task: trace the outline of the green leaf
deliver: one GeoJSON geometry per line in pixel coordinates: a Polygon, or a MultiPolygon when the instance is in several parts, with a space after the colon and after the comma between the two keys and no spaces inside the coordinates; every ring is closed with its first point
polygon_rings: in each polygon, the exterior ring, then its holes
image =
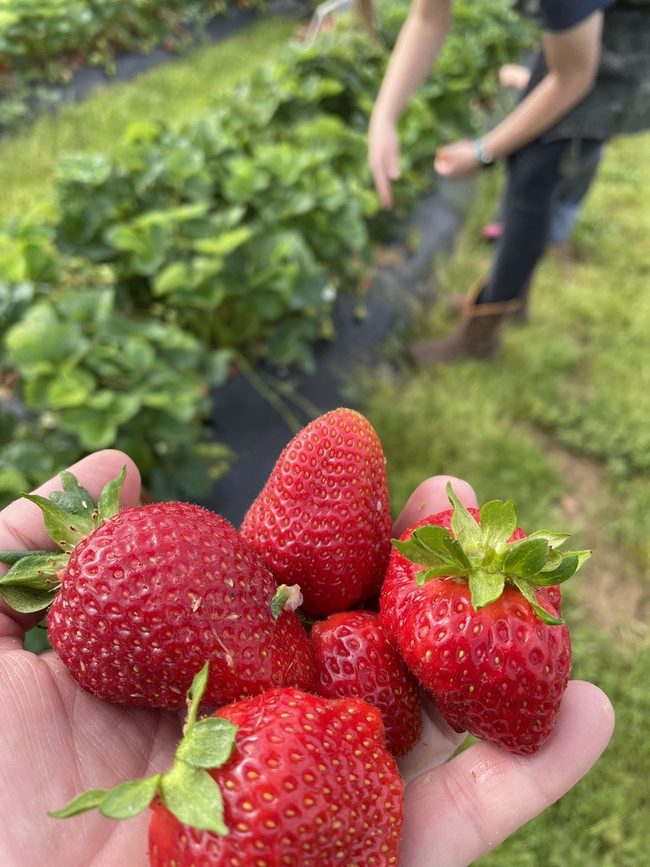
{"type": "Polygon", "coordinates": [[[24,494],[25,498],[36,504],[42,511],[45,525],[48,532],[55,543],[63,550],[69,552],[93,530],[92,521],[81,515],[76,515],[66,511],[51,500],[35,494],[24,494]]]}
{"type": "Polygon", "coordinates": [[[552,551],[559,547],[570,538],[570,535],[543,530],[539,530],[532,533],[528,534],[527,539],[545,539],[552,551]]]}
{"type": "Polygon", "coordinates": [[[481,570],[475,570],[470,574],[469,581],[469,586],[473,608],[478,611],[496,600],[502,595],[505,585],[505,576],[499,572],[488,572],[481,570]]]}
{"type": "Polygon", "coordinates": [[[107,792],[99,805],[99,811],[106,817],[116,819],[123,819],[130,818],[140,813],[150,805],[158,790],[161,779],[161,774],[156,774],[143,779],[122,783],[107,792]]]}
{"type": "Polygon", "coordinates": [[[163,801],[169,810],[182,822],[202,830],[211,831],[219,835],[226,835],[228,831],[223,818],[223,800],[218,784],[206,770],[195,768],[182,761],[177,761],[169,772],[163,776],[161,784],[163,801]]]}
{"type": "Polygon", "coordinates": [[[84,792],[76,797],[61,809],[53,811],[48,811],[49,816],[55,818],[66,818],[77,815],[86,811],[99,807],[108,791],[105,789],[94,789],[84,792]]]}
{"type": "Polygon", "coordinates": [[[34,589],[41,589],[50,590],[59,585],[59,574],[67,565],[69,558],[67,554],[58,554],[54,552],[47,552],[41,553],[31,552],[22,557],[18,558],[8,571],[0,580],[0,586],[22,586],[34,589]]]}
{"type": "Polygon", "coordinates": [[[514,583],[517,588],[527,600],[541,621],[548,625],[561,625],[565,622],[560,618],[552,614],[540,605],[534,590],[529,583],[522,579],[514,578],[514,583]]]}
{"type": "Polygon", "coordinates": [[[483,544],[492,548],[496,548],[500,544],[508,542],[517,527],[517,519],[513,501],[502,502],[494,500],[486,503],[480,508],[480,524],[483,544]]]}
{"type": "Polygon", "coordinates": [[[95,509],[95,504],[93,499],[89,492],[81,486],[75,476],[68,471],[63,471],[60,475],[63,491],[55,491],[50,494],[50,499],[66,511],[75,514],[80,515],[92,520],[95,509]]]}
{"type": "Polygon", "coordinates": [[[551,586],[562,583],[572,577],[589,557],[592,553],[589,551],[580,551],[578,552],[566,552],[562,559],[561,563],[552,570],[544,570],[533,579],[536,586],[551,586]]]}
{"type": "Polygon", "coordinates": [[[20,560],[26,557],[38,555],[39,556],[46,556],[52,554],[52,552],[47,550],[17,550],[15,551],[0,551],[0,562],[9,565],[14,565],[20,560]]]}
{"type": "Polygon", "coordinates": [[[179,745],[176,755],[177,758],[195,767],[207,769],[220,767],[230,758],[234,745],[237,726],[225,719],[218,717],[209,717],[199,721],[189,729],[179,745]]]}
{"type": "Polygon", "coordinates": [[[0,595],[11,609],[17,612],[25,614],[46,610],[52,602],[56,596],[57,590],[49,591],[25,588],[20,586],[11,586],[3,587],[0,583],[0,595]]]}
{"type": "Polygon", "coordinates": [[[170,295],[178,291],[183,291],[192,287],[194,278],[190,264],[185,262],[173,262],[158,273],[155,277],[152,285],[153,293],[157,298],[166,295],[170,295]]]}
{"type": "Polygon", "coordinates": [[[465,571],[469,569],[471,565],[458,541],[453,538],[445,528],[435,525],[425,525],[414,530],[410,537],[403,541],[394,539],[393,544],[403,556],[415,563],[436,567],[446,564],[452,569],[465,571]]]}
{"type": "Polygon", "coordinates": [[[114,479],[108,482],[104,487],[99,496],[97,504],[100,524],[117,515],[120,509],[120,498],[126,475],[126,465],[121,468],[120,474],[114,479]]]}
{"type": "Polygon", "coordinates": [[[416,586],[423,586],[427,581],[442,577],[467,577],[467,570],[459,567],[455,569],[452,565],[446,564],[438,567],[430,567],[417,573],[416,576],[416,586]]]}
{"type": "Polygon", "coordinates": [[[547,542],[543,539],[531,539],[527,538],[510,545],[503,562],[503,569],[507,574],[525,578],[530,578],[540,572],[548,560],[551,552],[547,542]]]}
{"type": "Polygon", "coordinates": [[[451,526],[455,536],[458,541],[467,552],[475,550],[479,548],[481,541],[481,530],[479,525],[466,508],[460,501],[456,495],[451,484],[447,484],[447,495],[454,509],[451,521],[451,526]]]}
{"type": "Polygon", "coordinates": [[[51,552],[29,553],[17,559],[6,574],[0,580],[0,595],[14,611],[22,613],[31,613],[45,609],[51,604],[60,586],[59,576],[69,559],[67,554],[58,554],[51,552]]]}

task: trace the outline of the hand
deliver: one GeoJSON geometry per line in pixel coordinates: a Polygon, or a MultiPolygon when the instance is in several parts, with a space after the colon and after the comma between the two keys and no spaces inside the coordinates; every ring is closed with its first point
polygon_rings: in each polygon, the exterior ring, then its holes
{"type": "Polygon", "coordinates": [[[481,167],[477,157],[474,141],[468,139],[464,139],[443,147],[438,150],[434,163],[434,168],[441,176],[451,178],[461,178],[472,174],[481,167]]]}
{"type": "MultiPolygon", "coordinates": [[[[0,812],[6,818],[2,842],[2,867],[35,867],[45,861],[52,867],[123,867],[146,867],[148,811],[126,822],[108,820],[95,811],[64,821],[47,817],[47,811],[58,808],[87,788],[107,787],[169,767],[181,732],[181,720],[176,714],[113,706],[82,691],[52,650],[39,656],[23,650],[24,632],[40,619],[14,614],[0,599],[0,680],[3,686],[0,719],[0,812]]],[[[84,459],[70,469],[93,496],[126,465],[127,474],[122,497],[123,506],[135,505],[139,496],[139,473],[130,459],[116,451],[103,451],[84,459]]],[[[0,513],[0,550],[44,548],[50,545],[39,508],[22,498],[0,513]]],[[[60,485],[54,479],[38,490],[44,496],[60,485]]]]}
{"type": "Polygon", "coordinates": [[[527,67],[517,64],[505,64],[499,68],[499,82],[502,87],[523,90],[527,85],[530,79],[531,72],[527,67]]]}
{"type": "MultiPolygon", "coordinates": [[[[47,811],[61,806],[85,789],[112,785],[169,768],[181,730],[181,718],[175,713],[119,708],[89,695],[79,688],[52,651],[36,656],[23,649],[24,631],[34,625],[38,618],[16,615],[0,602],[0,674],[4,688],[0,724],[0,778],[6,782],[0,793],[0,812],[12,817],[3,834],[3,867],[31,867],[41,863],[45,851],[50,867],[101,867],[146,867],[147,811],[128,821],[114,822],[93,811],[65,821],[48,818],[47,811]]],[[[407,781],[405,826],[401,867],[460,867],[480,856],[567,791],[591,767],[608,742],[613,726],[613,711],[605,695],[592,684],[573,682],[566,693],[557,726],[549,742],[532,758],[515,757],[489,744],[476,744],[450,762],[445,762],[462,739],[443,722],[432,707],[428,708],[422,739],[400,765],[407,781]]],[[[117,451],[103,451],[82,460],[70,469],[93,496],[127,464],[127,475],[121,505],[135,505],[139,495],[139,475],[131,460],[117,451]]],[[[18,500],[0,514],[0,549],[44,548],[48,543],[39,509],[26,500],[18,500]]],[[[419,485],[395,524],[396,535],[420,518],[449,507],[445,489],[449,477],[434,477],[419,485]]],[[[475,495],[466,482],[450,479],[458,495],[468,507],[476,505],[475,495]]],[[[38,490],[44,496],[59,485],[54,479],[38,490]]]]}
{"type": "Polygon", "coordinates": [[[390,209],[393,204],[391,185],[391,181],[396,180],[400,177],[399,158],[399,142],[395,124],[373,116],[370,123],[369,130],[368,161],[377,191],[381,202],[384,208],[390,209]]]}

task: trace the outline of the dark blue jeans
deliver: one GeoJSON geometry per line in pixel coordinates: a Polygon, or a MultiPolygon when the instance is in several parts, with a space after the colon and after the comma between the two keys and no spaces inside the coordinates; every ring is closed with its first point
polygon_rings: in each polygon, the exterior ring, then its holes
{"type": "Polygon", "coordinates": [[[525,287],[544,252],[548,240],[553,200],[561,181],[572,171],[572,163],[578,170],[581,158],[588,159],[595,148],[602,144],[592,139],[564,139],[550,142],[534,141],[510,156],[507,163],[507,182],[503,205],[503,232],[499,240],[491,273],[479,299],[480,303],[506,301],[516,298],[525,287]]]}

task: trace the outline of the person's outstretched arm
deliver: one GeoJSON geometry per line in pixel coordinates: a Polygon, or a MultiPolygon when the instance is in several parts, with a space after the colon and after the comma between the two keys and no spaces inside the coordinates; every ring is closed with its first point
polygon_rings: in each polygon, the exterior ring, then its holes
{"type": "Polygon", "coordinates": [[[382,204],[386,207],[392,206],[391,181],[399,177],[399,149],[396,126],[412,95],[426,80],[444,42],[449,26],[451,14],[451,0],[413,0],[409,13],[393,50],[372,114],[369,127],[369,163],[382,204]]]}
{"type": "MultiPolygon", "coordinates": [[[[507,156],[538,137],[551,128],[588,94],[593,87],[599,66],[603,20],[603,11],[595,11],[570,29],[544,33],[543,46],[548,72],[544,77],[505,119],[482,138],[484,153],[495,159],[507,156]]],[[[459,177],[472,172],[479,166],[475,144],[467,139],[439,149],[434,168],[443,176],[459,177]]]]}

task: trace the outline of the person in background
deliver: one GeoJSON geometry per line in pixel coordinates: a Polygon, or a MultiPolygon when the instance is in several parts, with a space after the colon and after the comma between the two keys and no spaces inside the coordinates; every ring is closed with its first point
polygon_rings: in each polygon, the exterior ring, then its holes
{"type": "MultiPolygon", "coordinates": [[[[120,823],[93,812],[77,817],[72,824],[47,817],[47,811],[59,806],[81,790],[97,784],[108,786],[169,769],[182,726],[181,717],[173,712],[115,706],[82,690],[53,651],[38,655],[23,649],[25,630],[33,627],[43,614],[17,615],[0,600],[0,669],[3,677],[0,710],[0,812],[4,818],[1,867],[27,867],[45,862],[50,867],[147,867],[147,812],[120,823]]],[[[590,769],[607,745],[614,726],[613,708],[604,693],[592,683],[572,680],[566,691],[556,726],[548,742],[533,757],[514,756],[489,743],[477,743],[450,759],[464,736],[453,732],[431,705],[426,710],[422,739],[402,761],[400,770],[406,782],[405,815],[400,867],[464,867],[484,854],[563,795],[590,769]]],[[[141,483],[136,465],[122,452],[107,450],[87,456],[69,469],[94,498],[124,465],[127,469],[121,507],[137,505],[141,483]]],[[[39,508],[22,498],[0,512],[0,550],[43,548],[50,543],[39,508]]],[[[448,507],[446,485],[449,480],[466,506],[476,507],[475,493],[465,481],[437,475],[421,483],[408,500],[393,529],[397,536],[420,518],[448,507]]],[[[60,487],[60,480],[52,479],[37,491],[43,496],[60,487]]]]}
{"type": "MultiPolygon", "coordinates": [[[[581,148],[580,158],[567,159],[553,198],[549,223],[547,246],[563,258],[575,258],[571,243],[571,236],[579,215],[582,204],[596,176],[603,155],[604,143],[595,139],[590,146],[581,148]]],[[[521,91],[525,89],[530,79],[531,70],[526,66],[519,64],[506,64],[499,69],[499,81],[502,87],[521,91]]],[[[491,242],[498,241],[503,232],[503,204],[502,202],[496,220],[485,225],[481,231],[482,238],[491,242]]]]}
{"type": "MultiPolygon", "coordinates": [[[[421,341],[410,348],[409,355],[417,366],[427,366],[464,357],[490,358],[498,351],[503,320],[521,309],[532,274],[546,247],[553,198],[567,160],[582,157],[586,150],[614,135],[638,132],[650,126],[650,52],[648,48],[649,0],[616,3],[612,0],[539,0],[543,36],[542,47],[521,100],[501,122],[479,139],[458,141],[438,149],[433,166],[441,176],[459,179],[502,159],[508,161],[503,229],[488,277],[466,295],[461,323],[455,332],[439,340],[421,341]]],[[[396,125],[416,89],[426,80],[445,39],[453,15],[452,0],[414,0],[391,57],[371,115],[368,135],[369,163],[380,199],[386,209],[392,206],[391,183],[399,177],[399,144],[396,125]]]]}

